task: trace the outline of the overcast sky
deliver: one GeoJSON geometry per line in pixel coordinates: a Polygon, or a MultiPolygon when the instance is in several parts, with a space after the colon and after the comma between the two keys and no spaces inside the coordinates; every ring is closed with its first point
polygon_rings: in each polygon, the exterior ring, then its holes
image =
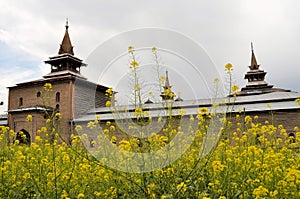
{"type": "Polygon", "coordinates": [[[250,62],[250,41],[254,43],[255,54],[262,69],[268,72],[267,81],[277,87],[300,91],[299,79],[300,73],[300,11],[300,0],[199,0],[187,1],[161,0],[144,1],[140,0],[132,1],[117,0],[104,1],[100,0],[86,1],[64,1],[54,0],[50,1],[30,0],[26,1],[8,0],[0,0],[0,65],[1,69],[0,88],[0,100],[6,104],[0,107],[0,114],[7,109],[8,90],[5,88],[27,80],[37,79],[50,72],[50,66],[43,63],[50,56],[56,55],[64,33],[65,19],[69,19],[69,31],[76,56],[84,60],[102,43],[123,32],[139,28],[153,27],[174,30],[194,40],[205,50],[221,75],[224,73],[224,65],[229,62],[234,66],[234,79],[241,88],[247,83],[243,78],[250,62]]]}

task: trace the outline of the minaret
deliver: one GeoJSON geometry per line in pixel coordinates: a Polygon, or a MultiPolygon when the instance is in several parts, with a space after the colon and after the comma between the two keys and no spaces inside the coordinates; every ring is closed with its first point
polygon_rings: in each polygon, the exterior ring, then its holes
{"type": "Polygon", "coordinates": [[[69,34],[69,28],[68,19],[66,22],[65,29],[65,33],[61,44],[57,56],[51,57],[46,61],[44,62],[51,65],[51,73],[49,74],[55,73],[61,71],[71,71],[71,72],[80,74],[80,67],[85,66],[86,66],[86,64],[82,62],[82,60],[74,56],[73,45],[72,47],[71,40],[69,34]]]}
{"type": "Polygon", "coordinates": [[[168,70],[166,70],[166,77],[165,84],[163,88],[164,89],[160,96],[162,97],[162,100],[173,100],[175,96],[175,95],[172,91],[169,80],[168,75],[168,70]]]}
{"type": "Polygon", "coordinates": [[[252,41],[251,44],[251,63],[249,67],[250,71],[248,71],[245,75],[244,79],[247,79],[248,81],[247,86],[241,89],[241,94],[254,94],[270,92],[273,85],[269,85],[265,80],[265,75],[268,73],[263,70],[260,70],[259,67],[260,66],[257,62],[254,51],[252,41]]]}

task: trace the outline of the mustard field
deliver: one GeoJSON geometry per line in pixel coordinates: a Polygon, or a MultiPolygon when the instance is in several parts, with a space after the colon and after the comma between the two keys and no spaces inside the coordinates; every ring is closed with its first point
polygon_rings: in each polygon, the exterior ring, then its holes
{"type": "MultiPolygon", "coordinates": [[[[200,156],[204,144],[210,144],[205,141],[206,132],[205,120],[201,114],[189,120],[199,121],[199,126],[195,128],[173,128],[171,124],[167,125],[160,134],[154,134],[146,139],[141,140],[133,137],[120,140],[114,135],[115,127],[111,122],[106,123],[103,131],[98,133],[105,136],[99,136],[94,140],[93,150],[87,150],[84,143],[89,140],[88,135],[83,132],[72,136],[70,142],[59,140],[59,133],[55,128],[44,127],[38,132],[34,142],[30,144],[21,144],[19,140],[14,140],[16,133],[5,127],[0,127],[0,141],[1,145],[0,156],[0,198],[159,198],[163,199],[170,198],[300,198],[300,163],[299,150],[300,133],[295,127],[295,137],[289,137],[286,131],[282,125],[274,126],[266,122],[262,124],[257,122],[257,117],[253,118],[247,116],[243,118],[237,115],[235,124],[228,121],[221,135],[217,146],[204,156],[200,156]],[[123,167],[129,166],[125,155],[116,160],[103,160],[104,156],[96,155],[106,149],[102,138],[107,138],[111,144],[122,151],[132,152],[143,154],[158,150],[169,144],[172,149],[171,140],[176,134],[182,134],[189,130],[194,136],[193,141],[188,148],[179,158],[162,168],[158,168],[147,172],[129,172],[119,171],[105,163],[111,161],[123,167]]],[[[97,127],[98,119],[88,125],[96,134],[99,129],[97,127]]],[[[77,132],[84,131],[81,126],[76,126],[77,132]]],[[[106,150],[106,155],[113,152],[106,150]]],[[[28,119],[30,123],[30,115],[28,119]]]]}

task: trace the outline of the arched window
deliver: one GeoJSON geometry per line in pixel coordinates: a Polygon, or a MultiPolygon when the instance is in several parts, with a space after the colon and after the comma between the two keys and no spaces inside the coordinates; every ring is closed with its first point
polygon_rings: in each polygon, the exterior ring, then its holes
{"type": "Polygon", "coordinates": [[[41,97],[41,92],[39,90],[37,93],[37,97],[41,97]]]}
{"type": "Polygon", "coordinates": [[[19,99],[19,106],[23,106],[23,98],[21,96],[19,99]]]}
{"type": "Polygon", "coordinates": [[[56,102],[60,102],[60,92],[57,92],[56,95],[56,102]]]}

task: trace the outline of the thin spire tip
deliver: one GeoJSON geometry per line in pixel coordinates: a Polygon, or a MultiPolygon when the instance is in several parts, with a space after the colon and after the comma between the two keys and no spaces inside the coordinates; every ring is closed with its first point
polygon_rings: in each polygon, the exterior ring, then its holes
{"type": "Polygon", "coordinates": [[[66,29],[67,31],[69,27],[68,22],[68,18],[66,18],[66,26],[65,24],[66,29]]]}

